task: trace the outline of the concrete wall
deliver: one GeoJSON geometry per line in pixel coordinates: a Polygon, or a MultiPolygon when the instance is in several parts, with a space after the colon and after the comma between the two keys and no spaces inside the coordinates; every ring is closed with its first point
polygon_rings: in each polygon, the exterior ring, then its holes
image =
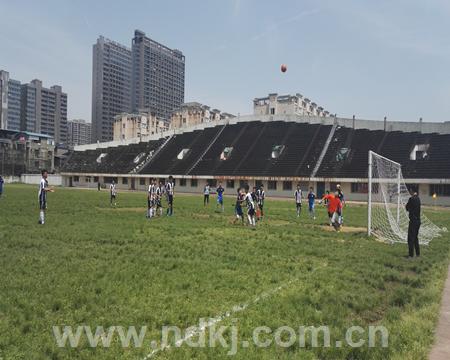
{"type": "MultiPolygon", "coordinates": [[[[22,174],[20,178],[20,182],[27,184],[39,184],[42,177],[41,174],[22,174]]],[[[48,181],[50,185],[55,186],[59,186],[63,185],[63,178],[61,175],[53,174],[49,174],[48,177],[48,181]]]]}

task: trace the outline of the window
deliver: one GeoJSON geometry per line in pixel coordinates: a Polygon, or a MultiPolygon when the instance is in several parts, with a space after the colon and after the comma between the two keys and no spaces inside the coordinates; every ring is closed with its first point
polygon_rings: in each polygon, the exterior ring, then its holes
{"type": "Polygon", "coordinates": [[[270,114],[273,115],[275,114],[275,108],[271,108],[270,110],[270,114]]]}
{"type": "Polygon", "coordinates": [[[234,180],[227,180],[226,183],[226,188],[234,188],[235,182],[234,184],[234,180]]]}
{"type": "Polygon", "coordinates": [[[85,182],[89,183],[90,181],[91,183],[91,178],[92,177],[89,176],[85,177],[85,182]]]}
{"type": "Polygon", "coordinates": [[[450,196],[450,184],[430,184],[430,188],[429,186],[430,192],[430,196],[433,196],[433,194],[436,194],[436,196],[450,196]]]}
{"type": "Polygon", "coordinates": [[[350,149],[345,147],[338,149],[338,150],[336,154],[336,161],[339,162],[347,160],[350,154],[350,149]]]}
{"type": "Polygon", "coordinates": [[[367,194],[368,192],[368,184],[366,183],[351,183],[351,193],[356,193],[367,194]]]}
{"type": "Polygon", "coordinates": [[[98,176],[94,176],[94,182],[99,182],[99,177],[98,176]]]}
{"type": "Polygon", "coordinates": [[[417,160],[426,159],[428,156],[428,150],[430,145],[428,144],[416,144],[410,154],[410,160],[417,160]]]}
{"type": "Polygon", "coordinates": [[[104,180],[105,183],[109,183],[109,184],[113,182],[113,180],[116,184],[117,182],[117,177],[105,177],[104,180]]]}
{"type": "Polygon", "coordinates": [[[225,147],[223,151],[220,156],[220,160],[228,160],[231,155],[233,148],[234,147],[225,147]]]}
{"type": "Polygon", "coordinates": [[[262,180],[256,180],[255,182],[255,186],[258,188],[262,186],[263,185],[262,180]]]}
{"type": "Polygon", "coordinates": [[[73,179],[74,182],[79,182],[79,176],[74,176],[73,179]]]}
{"type": "Polygon", "coordinates": [[[146,185],[146,179],[144,178],[140,178],[139,180],[139,184],[142,186],[146,185]]]}
{"type": "Polygon", "coordinates": [[[190,180],[191,187],[197,187],[198,185],[198,180],[196,179],[191,179],[191,182],[190,180]]]}
{"type": "Polygon", "coordinates": [[[122,177],[122,184],[126,185],[127,183],[128,185],[128,178],[124,177],[123,179],[122,177]]]}
{"type": "Polygon", "coordinates": [[[183,148],[177,156],[177,159],[180,160],[184,159],[188,153],[189,151],[189,149],[185,148],[184,150],[183,148]]]}
{"type": "Polygon", "coordinates": [[[183,178],[182,177],[179,181],[179,185],[183,187],[185,187],[187,183],[187,179],[183,178]]]}
{"type": "Polygon", "coordinates": [[[284,191],[288,191],[292,190],[292,181],[283,181],[283,189],[284,191]]]}
{"type": "Polygon", "coordinates": [[[208,179],[207,181],[211,187],[216,187],[217,185],[217,179],[208,179]]]}
{"type": "Polygon", "coordinates": [[[272,148],[271,157],[272,159],[276,159],[280,157],[285,148],[285,146],[283,145],[274,145],[272,148]]]}
{"type": "Polygon", "coordinates": [[[277,181],[268,181],[268,190],[277,190],[277,181]]]}
{"type": "Polygon", "coordinates": [[[244,180],[240,180],[240,182],[239,187],[242,188],[246,188],[244,187],[248,186],[248,182],[244,180]]]}

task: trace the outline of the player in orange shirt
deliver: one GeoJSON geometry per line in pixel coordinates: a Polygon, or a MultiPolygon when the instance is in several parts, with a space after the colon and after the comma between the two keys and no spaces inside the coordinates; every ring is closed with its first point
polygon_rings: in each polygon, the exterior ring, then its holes
{"type": "Polygon", "coordinates": [[[327,207],[330,224],[330,226],[333,226],[337,231],[340,229],[341,221],[341,215],[340,217],[341,212],[342,204],[337,192],[334,194],[327,194],[321,199],[320,203],[326,199],[327,201],[327,207]]]}
{"type": "Polygon", "coordinates": [[[329,221],[329,225],[332,226],[332,220],[333,212],[330,211],[330,201],[333,197],[334,199],[334,194],[330,194],[328,190],[327,192],[322,198],[319,202],[321,204],[322,202],[326,205],[328,214],[329,221]]]}

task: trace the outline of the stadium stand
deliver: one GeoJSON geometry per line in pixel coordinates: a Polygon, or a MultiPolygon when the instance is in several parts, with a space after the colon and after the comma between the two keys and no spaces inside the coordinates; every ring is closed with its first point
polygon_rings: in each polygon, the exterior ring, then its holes
{"type": "Polygon", "coordinates": [[[247,121],[208,127],[204,129],[175,134],[170,137],[141,143],[73,152],[69,157],[62,170],[63,176],[90,174],[109,174],[113,176],[166,176],[229,179],[264,180],[275,179],[295,181],[320,182],[347,182],[349,190],[352,182],[367,182],[367,171],[368,151],[372,150],[402,164],[404,178],[413,181],[424,179],[436,179],[436,183],[450,183],[450,134],[445,134],[357,129],[337,125],[313,124],[290,121],[247,121]]]}

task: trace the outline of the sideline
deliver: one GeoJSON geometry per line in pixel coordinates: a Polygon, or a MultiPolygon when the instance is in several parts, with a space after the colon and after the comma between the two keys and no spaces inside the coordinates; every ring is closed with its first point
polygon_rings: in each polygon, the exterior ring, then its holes
{"type": "Polygon", "coordinates": [[[430,360],[446,360],[450,359],[450,267],[449,265],[447,276],[442,294],[441,307],[440,307],[438,324],[435,333],[435,341],[432,347],[429,357],[430,360]]]}

